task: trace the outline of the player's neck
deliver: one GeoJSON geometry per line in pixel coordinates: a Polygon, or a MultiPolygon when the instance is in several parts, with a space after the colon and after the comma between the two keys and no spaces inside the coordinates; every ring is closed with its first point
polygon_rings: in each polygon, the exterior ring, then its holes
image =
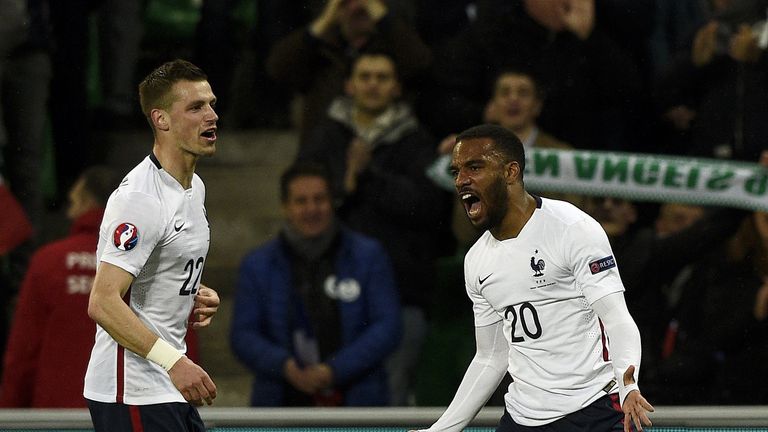
{"type": "Polygon", "coordinates": [[[524,190],[521,190],[520,193],[510,196],[509,206],[506,214],[499,225],[491,230],[491,234],[498,240],[504,240],[517,237],[533,214],[536,208],[536,199],[524,190]]]}
{"type": "Polygon", "coordinates": [[[153,148],[153,152],[160,163],[163,169],[178,181],[185,190],[191,188],[191,183],[194,173],[198,156],[181,150],[175,147],[165,146],[161,146],[156,143],[153,148]]]}

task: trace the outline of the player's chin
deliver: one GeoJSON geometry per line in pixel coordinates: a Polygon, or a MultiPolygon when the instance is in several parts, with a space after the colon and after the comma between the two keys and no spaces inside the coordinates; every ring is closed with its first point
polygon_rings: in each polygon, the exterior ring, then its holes
{"type": "Polygon", "coordinates": [[[205,141],[198,151],[198,156],[208,157],[213,156],[216,152],[216,145],[215,141],[205,141]]]}
{"type": "Polygon", "coordinates": [[[478,230],[483,231],[487,229],[489,225],[488,218],[481,215],[476,215],[472,216],[467,214],[469,220],[473,227],[478,230]]]}

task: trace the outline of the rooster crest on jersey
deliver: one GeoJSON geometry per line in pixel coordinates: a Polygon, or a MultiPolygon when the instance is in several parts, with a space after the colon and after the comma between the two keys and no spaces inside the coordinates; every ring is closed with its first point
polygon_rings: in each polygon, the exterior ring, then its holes
{"type": "Polygon", "coordinates": [[[540,260],[536,261],[535,257],[531,257],[531,261],[530,264],[531,268],[534,272],[534,277],[538,277],[543,276],[543,271],[545,267],[545,263],[543,259],[538,259],[540,260]]]}
{"type": "Polygon", "coordinates": [[[119,250],[128,251],[132,250],[138,242],[138,230],[135,225],[128,223],[121,223],[115,230],[113,236],[113,243],[119,250]]]}

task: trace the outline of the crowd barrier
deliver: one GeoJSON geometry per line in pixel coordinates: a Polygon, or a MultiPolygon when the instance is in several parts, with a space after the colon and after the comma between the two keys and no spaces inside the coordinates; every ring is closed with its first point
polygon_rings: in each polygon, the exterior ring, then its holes
{"type": "MultiPolygon", "coordinates": [[[[199,410],[210,432],[402,432],[415,428],[428,426],[443,412],[442,408],[220,408],[205,407],[199,410]]],[[[692,406],[688,407],[658,407],[651,416],[654,426],[645,430],[659,432],[700,432],[737,431],[768,432],[768,406],[692,406]]],[[[31,431],[57,431],[84,432],[93,431],[87,410],[0,409],[0,432],[31,431]]],[[[492,432],[502,413],[502,407],[485,407],[467,429],[472,432],[492,432]]]]}

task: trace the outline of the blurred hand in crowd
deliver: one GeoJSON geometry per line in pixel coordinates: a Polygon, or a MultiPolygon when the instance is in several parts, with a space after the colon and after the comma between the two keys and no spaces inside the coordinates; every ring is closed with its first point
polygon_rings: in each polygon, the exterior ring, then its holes
{"type": "Polygon", "coordinates": [[[741,24],[738,29],[737,33],[731,38],[729,46],[729,54],[736,62],[754,63],[759,60],[761,53],[757,38],[754,34],[751,27],[746,24],[741,24]]]}

